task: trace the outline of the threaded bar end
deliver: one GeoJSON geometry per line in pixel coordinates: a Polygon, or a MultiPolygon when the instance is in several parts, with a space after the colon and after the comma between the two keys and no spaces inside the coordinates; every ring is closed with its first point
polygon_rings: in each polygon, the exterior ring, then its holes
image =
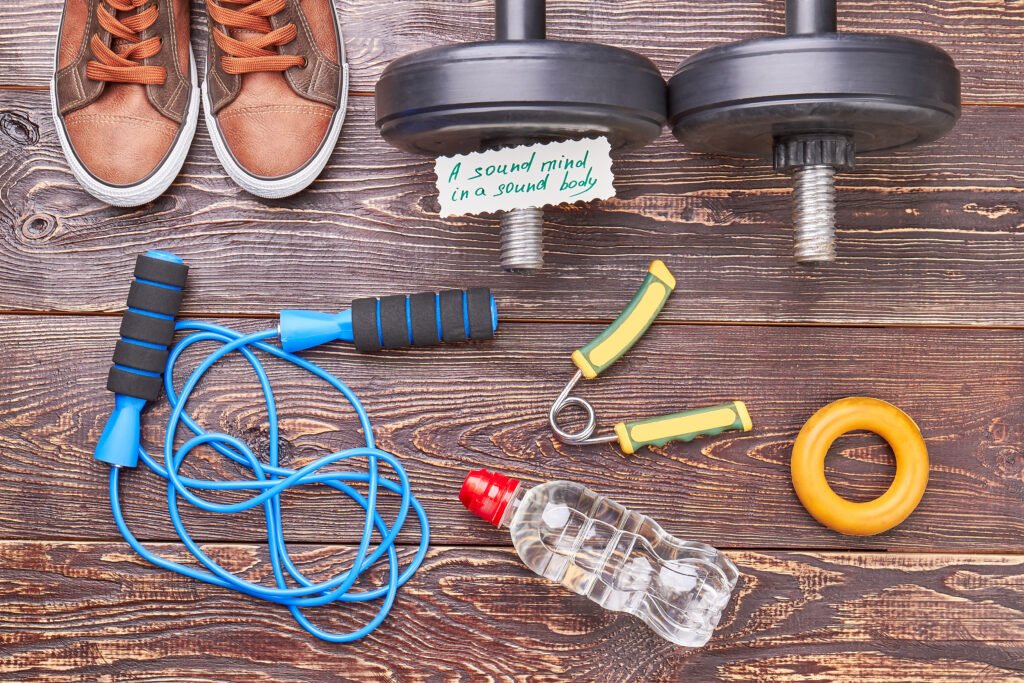
{"type": "Polygon", "coordinates": [[[834,181],[835,169],[830,166],[809,166],[794,170],[793,214],[795,247],[794,253],[796,262],[805,265],[811,265],[834,262],[835,258],[835,206],[836,202],[834,181]]]}
{"type": "Polygon", "coordinates": [[[501,215],[501,226],[502,246],[501,259],[503,268],[508,272],[520,274],[533,274],[542,269],[544,260],[543,251],[543,235],[544,213],[542,208],[526,208],[512,210],[501,215]]]}

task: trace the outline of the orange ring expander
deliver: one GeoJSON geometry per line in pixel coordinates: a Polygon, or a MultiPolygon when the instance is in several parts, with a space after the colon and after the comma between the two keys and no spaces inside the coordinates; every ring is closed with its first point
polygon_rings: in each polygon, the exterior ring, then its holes
{"type": "Polygon", "coordinates": [[[929,471],[929,462],[926,445],[918,427],[908,415],[892,404],[874,398],[854,397],[836,401],[816,412],[801,430],[794,445],[791,465],[793,485],[799,499],[810,514],[823,525],[843,534],[861,536],[875,535],[890,530],[901,523],[916,509],[926,489],[929,471]],[[888,490],[879,498],[866,502],[852,502],[837,495],[826,480],[824,464],[829,448],[838,437],[855,430],[869,430],[887,441],[895,454],[896,474],[888,490]]]}

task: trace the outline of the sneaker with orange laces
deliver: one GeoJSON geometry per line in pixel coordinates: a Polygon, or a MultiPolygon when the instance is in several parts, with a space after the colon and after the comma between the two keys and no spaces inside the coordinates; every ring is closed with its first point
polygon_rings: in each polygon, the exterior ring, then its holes
{"type": "Polygon", "coordinates": [[[166,190],[181,170],[195,131],[199,109],[199,86],[190,43],[190,0],[66,0],[58,38],[51,92],[53,114],[62,149],[78,182],[95,197],[116,206],[136,206],[153,200],[166,190]]]}
{"type": "Polygon", "coordinates": [[[311,184],[325,167],[336,144],[346,112],[348,76],[344,47],[333,0],[206,0],[211,27],[207,75],[202,88],[204,114],[217,155],[230,177],[248,192],[268,199],[293,195],[311,184]]]}

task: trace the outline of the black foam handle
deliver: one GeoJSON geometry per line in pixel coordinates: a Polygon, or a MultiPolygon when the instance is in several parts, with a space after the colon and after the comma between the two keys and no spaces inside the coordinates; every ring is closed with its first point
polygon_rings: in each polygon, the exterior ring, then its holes
{"type": "Polygon", "coordinates": [[[179,289],[184,289],[187,278],[188,267],[182,263],[177,263],[163,259],[143,254],[137,258],[134,275],[137,280],[148,280],[179,289]]]}
{"type": "Polygon", "coordinates": [[[162,386],[161,376],[169,354],[168,349],[174,338],[175,318],[180,310],[188,269],[184,264],[143,254],[136,259],[135,278],[130,287],[127,301],[128,309],[123,316],[120,331],[121,338],[116,345],[113,357],[114,366],[109,373],[107,387],[112,392],[144,399],[148,401],[158,399],[162,386]]]}
{"type": "Polygon", "coordinates": [[[495,326],[492,313],[491,294],[488,288],[475,288],[467,290],[452,290],[406,295],[359,299],[352,303],[353,340],[358,351],[365,352],[419,346],[426,346],[471,340],[488,340],[493,338],[495,326]]]}

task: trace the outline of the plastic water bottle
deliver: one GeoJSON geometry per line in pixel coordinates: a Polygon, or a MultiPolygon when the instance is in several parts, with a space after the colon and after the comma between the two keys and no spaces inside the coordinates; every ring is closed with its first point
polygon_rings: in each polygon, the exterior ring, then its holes
{"type": "Polygon", "coordinates": [[[536,573],[590,599],[605,608],[638,616],[662,637],[680,646],[699,647],[707,643],[718,623],[740,576],[736,566],[716,549],[705,544],[678,540],[665,532],[655,520],[629,510],[579,484],[565,481],[547,482],[529,490],[517,480],[482,469],[469,472],[462,487],[459,499],[469,510],[498,527],[508,526],[515,548],[526,565],[536,573]]]}

